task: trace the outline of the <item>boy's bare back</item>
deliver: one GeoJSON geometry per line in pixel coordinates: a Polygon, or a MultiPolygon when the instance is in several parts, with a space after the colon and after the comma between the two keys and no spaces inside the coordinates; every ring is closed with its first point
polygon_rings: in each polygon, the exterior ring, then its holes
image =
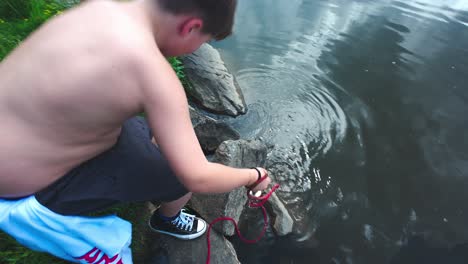
{"type": "Polygon", "coordinates": [[[114,144],[119,134],[122,122],[142,110],[142,95],[139,80],[143,73],[139,72],[138,56],[146,50],[147,56],[161,57],[149,31],[138,20],[122,10],[120,5],[106,1],[92,1],[52,20],[37,31],[0,64],[0,147],[0,197],[27,195],[42,189],[63,175],[72,168],[108,149],[114,144]]]}
{"type": "MultiPolygon", "coordinates": [[[[94,0],[86,3],[53,19],[38,30],[8,57],[0,63],[0,183],[0,197],[17,197],[33,194],[49,185],[77,166],[111,148],[117,140],[124,121],[144,110],[147,115],[148,123],[162,153],[180,182],[190,191],[203,193],[224,192],[256,182],[258,178],[257,170],[233,168],[207,161],[204,155],[191,124],[185,92],[176,75],[166,60],[167,56],[176,56],[193,52],[210,39],[222,39],[228,36],[232,29],[236,0],[224,2],[215,0],[206,6],[214,20],[204,19],[195,10],[178,13],[173,10],[189,3],[181,0],[174,6],[172,0],[142,0],[126,2],[107,0],[94,0]]],[[[260,190],[267,188],[269,181],[269,177],[253,189],[260,190]]]]}

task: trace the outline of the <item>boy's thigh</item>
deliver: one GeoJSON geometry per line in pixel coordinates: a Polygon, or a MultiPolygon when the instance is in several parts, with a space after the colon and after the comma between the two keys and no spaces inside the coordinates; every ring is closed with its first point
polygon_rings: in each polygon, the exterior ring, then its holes
{"type": "Polygon", "coordinates": [[[151,141],[152,136],[146,121],[140,117],[134,117],[125,122],[118,140],[114,147],[98,156],[82,164],[71,171],[54,183],[36,194],[37,201],[55,212],[66,215],[76,215],[85,214],[106,208],[120,202],[159,201],[172,201],[184,195],[187,191],[174,174],[160,151],[151,141]]]}

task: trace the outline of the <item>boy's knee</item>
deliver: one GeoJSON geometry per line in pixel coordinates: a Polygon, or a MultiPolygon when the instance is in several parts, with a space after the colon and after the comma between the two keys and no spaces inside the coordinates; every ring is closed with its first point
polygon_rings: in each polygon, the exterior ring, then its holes
{"type": "Polygon", "coordinates": [[[183,188],[176,190],[169,195],[168,195],[161,200],[161,202],[171,202],[176,201],[190,194],[190,195],[193,194],[184,188],[182,189],[183,188]]]}

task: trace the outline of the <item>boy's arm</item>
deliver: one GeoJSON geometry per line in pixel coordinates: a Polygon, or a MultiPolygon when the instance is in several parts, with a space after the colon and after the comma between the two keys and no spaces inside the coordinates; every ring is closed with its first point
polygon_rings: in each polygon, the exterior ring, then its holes
{"type": "Polygon", "coordinates": [[[253,169],[238,169],[207,161],[196,136],[190,119],[186,94],[180,82],[165,58],[160,57],[150,61],[146,60],[144,68],[142,102],[155,138],[163,154],[179,179],[189,191],[201,193],[211,193],[228,192],[239,187],[252,184],[258,179],[257,172],[253,169]]]}

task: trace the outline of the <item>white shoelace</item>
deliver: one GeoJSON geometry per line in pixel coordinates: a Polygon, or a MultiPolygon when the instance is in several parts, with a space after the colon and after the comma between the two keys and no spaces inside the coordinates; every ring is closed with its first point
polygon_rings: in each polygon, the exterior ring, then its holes
{"type": "Polygon", "coordinates": [[[182,211],[178,217],[171,222],[179,228],[187,231],[191,231],[193,227],[194,219],[195,221],[195,216],[193,215],[187,214],[182,211]]]}

